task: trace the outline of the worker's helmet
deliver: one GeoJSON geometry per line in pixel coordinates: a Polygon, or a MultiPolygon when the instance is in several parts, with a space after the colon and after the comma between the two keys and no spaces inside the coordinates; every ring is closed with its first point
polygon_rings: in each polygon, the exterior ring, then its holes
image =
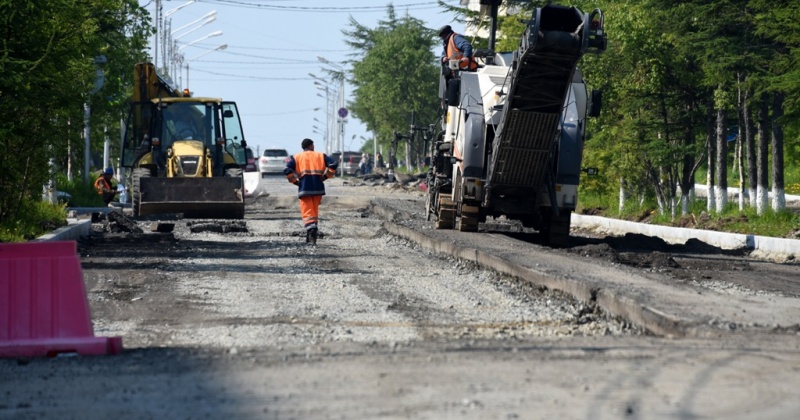
{"type": "Polygon", "coordinates": [[[112,167],[108,167],[104,169],[104,174],[113,175],[114,172],[112,167]]]}
{"type": "Polygon", "coordinates": [[[438,36],[441,37],[448,35],[453,32],[453,31],[450,25],[446,25],[442,27],[441,27],[438,32],[438,36]]]}

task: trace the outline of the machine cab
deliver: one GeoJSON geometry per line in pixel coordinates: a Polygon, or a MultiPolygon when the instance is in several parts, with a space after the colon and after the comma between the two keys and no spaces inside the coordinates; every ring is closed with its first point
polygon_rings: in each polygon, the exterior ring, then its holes
{"type": "Polygon", "coordinates": [[[246,144],[238,111],[235,102],[223,101],[216,98],[199,98],[180,97],[176,98],[158,98],[149,103],[138,103],[131,119],[149,120],[130,127],[126,135],[123,151],[123,162],[130,166],[153,165],[160,171],[166,160],[166,156],[190,145],[202,154],[202,150],[207,150],[212,157],[214,174],[221,175],[225,170],[236,167],[243,168],[247,163],[246,144]]]}

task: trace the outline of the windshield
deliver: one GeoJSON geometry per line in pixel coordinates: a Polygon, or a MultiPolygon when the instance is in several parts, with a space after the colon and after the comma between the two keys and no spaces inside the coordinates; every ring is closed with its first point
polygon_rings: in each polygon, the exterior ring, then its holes
{"type": "Polygon", "coordinates": [[[198,140],[202,142],[207,146],[211,146],[215,137],[216,127],[217,121],[213,114],[213,104],[193,103],[179,103],[163,104],[164,108],[162,113],[164,120],[162,126],[162,132],[161,137],[162,145],[168,147],[178,140],[198,140]]]}

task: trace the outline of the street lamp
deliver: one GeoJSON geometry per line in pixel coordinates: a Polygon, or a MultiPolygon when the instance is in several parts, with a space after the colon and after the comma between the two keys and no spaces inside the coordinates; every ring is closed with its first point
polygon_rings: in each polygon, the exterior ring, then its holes
{"type": "Polygon", "coordinates": [[[155,38],[155,52],[156,50],[155,58],[156,62],[155,63],[156,69],[158,69],[158,55],[159,51],[158,44],[159,35],[162,39],[161,53],[164,64],[165,69],[167,67],[166,63],[167,59],[167,38],[168,34],[165,27],[165,19],[180,10],[196,2],[198,0],[190,0],[185,3],[167,11],[160,15],[162,2],[160,0],[156,2],[157,32],[155,38]]]}
{"type": "Polygon", "coordinates": [[[186,89],[189,89],[189,62],[193,61],[212,53],[216,51],[220,51],[225,50],[228,46],[227,44],[223,44],[213,49],[208,51],[207,51],[199,55],[185,61],[186,65],[185,64],[186,70],[186,79],[187,83],[186,85],[186,89]]]}
{"type": "Polygon", "coordinates": [[[216,16],[217,12],[213,11],[208,13],[200,18],[195,20],[170,32],[174,36],[178,32],[202,21],[205,21],[200,25],[195,28],[185,33],[174,38],[175,39],[182,37],[207,24],[216,20],[216,16]]]}
{"type": "Polygon", "coordinates": [[[170,16],[181,9],[196,2],[198,0],[189,0],[188,2],[169,10],[165,12],[163,17],[165,18],[170,16]]]}
{"type": "MultiPolygon", "coordinates": [[[[339,86],[338,95],[339,103],[337,111],[339,112],[337,121],[338,123],[337,138],[339,151],[341,152],[340,157],[344,156],[344,138],[345,132],[344,125],[346,122],[346,115],[342,112],[346,112],[345,103],[345,69],[340,65],[330,61],[322,56],[317,56],[318,61],[335,68],[338,71],[328,71],[334,74],[339,81],[339,86]]],[[[343,165],[339,165],[342,170],[342,177],[344,174],[343,165]]]]}
{"type": "Polygon", "coordinates": [[[178,51],[180,51],[187,47],[212,37],[214,37],[222,35],[222,31],[218,30],[211,33],[205,36],[188,43],[178,48],[178,51]]]}
{"type": "MultiPolygon", "coordinates": [[[[336,94],[337,92],[329,86],[329,84],[325,81],[320,82],[321,79],[316,78],[319,80],[314,83],[317,87],[318,90],[326,92],[324,96],[319,93],[316,95],[323,98],[326,100],[326,138],[325,136],[326,143],[325,147],[326,153],[330,154],[333,147],[331,139],[335,130],[334,124],[335,120],[333,116],[335,112],[335,104],[330,94],[336,94]]],[[[314,75],[309,73],[312,77],[317,78],[314,75]]]]}
{"type": "Polygon", "coordinates": [[[170,41],[169,47],[170,51],[169,54],[170,62],[169,69],[174,78],[178,79],[180,76],[183,59],[182,54],[178,53],[178,40],[190,34],[208,24],[216,20],[217,11],[212,11],[202,17],[183,26],[169,33],[170,41]],[[186,32],[177,36],[174,35],[184,29],[196,24],[200,22],[200,24],[186,32]]]}

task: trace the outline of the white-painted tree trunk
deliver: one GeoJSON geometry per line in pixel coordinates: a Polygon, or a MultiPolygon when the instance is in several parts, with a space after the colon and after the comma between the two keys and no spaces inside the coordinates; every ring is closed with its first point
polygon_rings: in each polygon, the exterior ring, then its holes
{"type": "Polygon", "coordinates": [[[721,187],[717,185],[714,189],[714,194],[716,197],[716,202],[715,200],[716,208],[715,206],[717,212],[720,213],[724,212],[726,206],[728,202],[727,189],[721,187]]]}
{"type": "Polygon", "coordinates": [[[710,213],[715,211],[716,207],[716,190],[715,192],[716,186],[712,181],[713,178],[709,172],[707,182],[706,197],[707,195],[707,211],[710,213]]]}
{"type": "Polygon", "coordinates": [[[768,190],[759,184],[757,191],[757,196],[756,209],[758,215],[762,215],[768,207],[768,190]]]}
{"type": "Polygon", "coordinates": [[[777,211],[784,210],[786,209],[785,190],[781,188],[780,189],[773,187],[772,194],[773,194],[772,199],[772,208],[777,211]]]}

